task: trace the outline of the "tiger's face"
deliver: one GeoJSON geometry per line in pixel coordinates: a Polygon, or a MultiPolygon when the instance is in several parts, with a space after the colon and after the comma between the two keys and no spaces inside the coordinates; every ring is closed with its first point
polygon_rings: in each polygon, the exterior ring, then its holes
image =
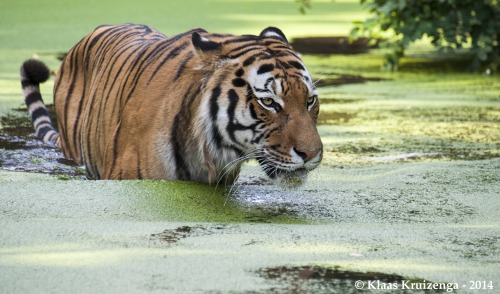
{"type": "MultiPolygon", "coordinates": [[[[316,168],[322,160],[323,146],[316,127],[319,110],[318,93],[310,76],[298,54],[292,50],[282,32],[274,28],[268,28],[261,33],[259,37],[249,39],[245,47],[239,41],[235,47],[227,42],[220,44],[204,38],[197,41],[202,42],[211,42],[212,49],[218,48],[215,69],[210,79],[211,90],[204,109],[212,114],[209,123],[215,131],[207,135],[223,149],[225,154],[233,152],[242,159],[255,158],[270,178],[280,180],[302,182],[308,172],[316,168]]],[[[196,40],[192,40],[196,48],[196,40]]]]}
{"type": "Polygon", "coordinates": [[[272,178],[299,179],[303,178],[307,172],[317,167],[322,160],[322,143],[316,128],[319,106],[318,94],[307,71],[300,60],[288,56],[285,60],[278,58],[260,60],[250,67],[246,79],[248,83],[247,94],[248,112],[258,125],[251,141],[254,148],[258,150],[256,158],[268,176],[272,178]]]}

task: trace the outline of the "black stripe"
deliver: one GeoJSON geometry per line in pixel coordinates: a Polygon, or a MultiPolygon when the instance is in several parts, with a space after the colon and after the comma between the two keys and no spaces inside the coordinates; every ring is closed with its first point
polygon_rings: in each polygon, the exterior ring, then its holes
{"type": "Polygon", "coordinates": [[[283,69],[283,68],[285,69],[289,69],[293,67],[287,63],[282,61],[278,59],[277,58],[277,63],[279,67],[279,68],[283,69]]]}
{"type": "Polygon", "coordinates": [[[163,67],[166,62],[175,57],[184,50],[187,45],[186,41],[171,50],[165,58],[158,64],[150,78],[148,82],[148,84],[162,67],[163,67]]]}
{"type": "MultiPolygon", "coordinates": [[[[160,41],[156,41],[150,45],[148,46],[153,49],[151,51],[147,56],[146,61],[144,68],[149,68],[157,63],[163,57],[166,52],[168,52],[177,46],[177,44],[172,44],[164,40],[160,41]],[[155,45],[155,47],[152,46],[155,45]]],[[[148,82],[148,84],[151,80],[151,77],[148,82]]],[[[153,75],[157,73],[155,71],[155,73],[153,75]]]]}
{"type": "Polygon", "coordinates": [[[23,79],[22,81],[21,79],[21,83],[22,89],[24,89],[29,86],[35,86],[39,84],[33,82],[30,80],[23,79]]]}
{"type": "Polygon", "coordinates": [[[178,79],[181,75],[183,72],[185,68],[187,63],[194,57],[194,55],[191,51],[190,53],[186,55],[179,65],[177,69],[176,74],[174,78],[174,81],[178,79]]]}
{"type": "Polygon", "coordinates": [[[288,44],[283,42],[282,40],[276,39],[268,39],[268,40],[263,42],[264,45],[273,49],[277,49],[294,50],[288,44]]]}
{"type": "Polygon", "coordinates": [[[222,146],[222,140],[223,140],[222,136],[219,131],[217,125],[217,120],[219,108],[217,101],[221,93],[221,89],[218,85],[217,87],[213,89],[212,94],[210,100],[210,117],[212,121],[212,135],[215,145],[219,150],[222,146]]]}
{"type": "Polygon", "coordinates": [[[252,51],[262,52],[262,47],[260,46],[251,46],[246,49],[236,53],[232,54],[228,54],[228,57],[232,59],[236,59],[252,51]]]}
{"type": "Polygon", "coordinates": [[[252,55],[254,56],[251,56],[245,60],[244,59],[243,66],[245,67],[249,65],[255,61],[256,57],[256,55],[252,55]]]}
{"type": "Polygon", "coordinates": [[[266,136],[268,132],[264,131],[265,132],[260,133],[256,138],[254,133],[254,137],[251,142],[253,144],[255,144],[261,141],[263,137],[265,137],[266,136]]]}
{"type": "Polygon", "coordinates": [[[109,177],[113,172],[113,171],[117,166],[116,167],[116,162],[118,155],[118,148],[117,150],[118,143],[118,139],[120,134],[121,128],[121,124],[120,122],[117,126],[113,139],[113,150],[112,155],[113,153],[112,159],[110,173],[106,176],[109,177]]]}
{"type": "Polygon", "coordinates": [[[289,46],[283,45],[277,45],[275,46],[271,46],[271,47],[273,50],[282,52],[286,54],[288,54],[288,52],[292,51],[293,53],[293,51],[289,46]]]}
{"type": "Polygon", "coordinates": [[[246,84],[245,80],[244,80],[240,78],[236,78],[232,80],[232,82],[233,86],[238,87],[245,87],[246,85],[246,84]]]}
{"type": "Polygon", "coordinates": [[[227,113],[229,120],[226,130],[231,140],[235,143],[239,145],[244,149],[244,145],[236,140],[235,131],[252,130],[256,127],[258,123],[255,123],[248,126],[238,123],[235,117],[236,108],[239,101],[239,97],[234,89],[228,91],[229,106],[228,107],[227,113]]]}
{"type": "Polygon", "coordinates": [[[257,88],[258,87],[253,87],[253,89],[255,92],[264,93],[272,93],[272,91],[267,89],[257,88]]]}
{"type": "Polygon", "coordinates": [[[49,126],[53,128],[52,124],[50,123],[52,122],[46,121],[42,121],[40,122],[34,126],[35,128],[35,130],[43,126],[49,126]]]}
{"type": "Polygon", "coordinates": [[[264,64],[260,66],[257,72],[258,75],[273,71],[274,69],[274,65],[272,64],[264,64]]]}
{"type": "Polygon", "coordinates": [[[296,52],[289,48],[283,47],[285,48],[281,48],[281,46],[278,48],[282,49],[283,56],[286,56],[290,55],[300,60],[301,59],[296,52]]]}
{"type": "Polygon", "coordinates": [[[47,126],[39,128],[36,132],[38,137],[39,138],[43,140],[43,137],[50,131],[54,130],[55,129],[51,126],[47,126]]]}
{"type": "MultiPolygon", "coordinates": [[[[289,156],[290,155],[286,152],[278,150],[278,149],[276,146],[275,148],[271,148],[274,149],[269,153],[274,153],[274,155],[278,157],[280,156],[285,157],[289,156]]],[[[278,146],[279,148],[279,145],[278,146]]]]}
{"type": "MultiPolygon", "coordinates": [[[[271,38],[273,39],[265,39],[267,40],[263,42],[264,45],[269,46],[276,45],[281,46],[285,46],[282,40],[281,39],[277,39],[273,37],[271,38]]],[[[289,48],[287,45],[286,48],[289,48]]]]}
{"type": "Polygon", "coordinates": [[[230,138],[234,143],[238,143],[235,136],[235,131],[244,129],[240,124],[236,124],[234,123],[235,119],[235,112],[237,104],[239,100],[239,96],[237,94],[234,89],[232,89],[228,91],[228,93],[229,105],[227,111],[228,119],[229,117],[228,124],[226,130],[230,138]]]}
{"type": "MultiPolygon", "coordinates": [[[[69,113],[68,108],[72,99],[73,98],[78,99],[78,106],[73,127],[72,142],[68,145],[72,146],[78,150],[78,146],[82,145],[78,138],[79,134],[78,130],[83,106],[83,101],[85,98],[85,87],[80,97],[73,97],[74,87],[79,82],[77,78],[80,72],[79,67],[78,69],[79,61],[78,54],[81,49],[72,52],[73,59],[70,60],[70,71],[72,74],[69,84],[70,86],[68,90],[67,97],[64,99],[65,103],[65,114],[69,113]]],[[[79,45],[86,47],[87,43],[79,45]]],[[[64,125],[68,125],[67,120],[64,125]]]]}
{"type": "Polygon", "coordinates": [[[27,105],[28,109],[30,105],[36,102],[42,101],[43,102],[40,92],[36,91],[31,93],[25,97],[25,104],[27,105]]]}
{"type": "Polygon", "coordinates": [[[248,35],[244,35],[242,36],[238,36],[232,39],[230,39],[226,41],[224,41],[224,44],[229,44],[247,42],[254,42],[259,40],[260,38],[256,36],[248,35]]]}
{"type": "Polygon", "coordinates": [[[305,70],[305,69],[302,64],[296,61],[288,61],[288,64],[300,70],[305,70]]]}
{"type": "Polygon", "coordinates": [[[39,118],[43,116],[48,116],[48,112],[46,108],[44,107],[39,107],[31,113],[31,117],[33,121],[34,121],[39,118]]]}
{"type": "Polygon", "coordinates": [[[257,53],[249,57],[245,60],[244,59],[243,66],[245,67],[253,63],[258,58],[260,58],[260,60],[269,60],[274,58],[268,54],[267,54],[260,52],[261,53],[257,53]]]}
{"type": "MultiPolygon", "coordinates": [[[[228,34],[212,33],[214,34],[210,34],[210,37],[213,38],[223,38],[234,37],[234,35],[228,34]]],[[[205,32],[207,31],[200,29],[205,32]]]]}
{"type": "MultiPolygon", "coordinates": [[[[99,44],[98,48],[101,53],[96,56],[99,58],[93,58],[93,68],[97,68],[104,63],[108,63],[107,61],[108,57],[111,60],[114,56],[117,50],[116,51],[117,44],[125,43],[126,45],[128,39],[136,36],[136,33],[133,31],[128,32],[125,30],[119,32],[114,30],[110,30],[110,32],[99,44]],[[109,56],[108,52],[113,52],[111,56],[109,56]]],[[[93,44],[87,49],[90,50],[95,45],[93,44]]],[[[89,59],[86,60],[86,65],[88,65],[89,59]]]]}
{"type": "MultiPolygon", "coordinates": [[[[118,94],[114,97],[123,97],[125,88],[124,85],[128,84],[128,81],[133,70],[132,67],[134,63],[133,57],[137,59],[136,54],[144,49],[136,44],[132,43],[125,46],[120,50],[115,50],[109,61],[102,60],[105,62],[106,66],[101,72],[107,72],[107,77],[103,91],[101,97],[109,97],[115,86],[118,88],[118,94]],[[112,69],[117,66],[119,66],[118,70],[116,74],[112,74],[112,69]],[[116,80],[115,77],[120,77],[123,70],[125,72],[122,79],[116,80]],[[123,60],[120,59],[122,55],[126,55],[126,58],[123,60]],[[111,84],[108,89],[108,86],[110,77],[112,80],[111,84]],[[109,92],[105,93],[107,87],[109,92]],[[132,48],[133,50],[132,52],[128,51],[132,48]],[[125,66],[129,66],[126,69],[125,66]]],[[[122,100],[116,99],[108,99],[115,103],[112,106],[111,112],[114,113],[117,105],[122,100]]],[[[107,100],[104,104],[104,108],[107,108],[107,100]]],[[[97,65],[96,64],[98,71],[101,66],[97,65]]]]}
{"type": "Polygon", "coordinates": [[[141,167],[140,154],[139,152],[136,156],[137,156],[137,179],[143,179],[141,167]]]}
{"type": "MultiPolygon", "coordinates": [[[[128,50],[133,47],[138,45],[137,44],[124,44],[117,50],[113,50],[111,56],[106,56],[106,54],[100,54],[100,58],[95,59],[94,67],[104,72],[108,71],[108,68],[112,67],[118,62],[126,64],[129,57],[130,59],[130,53],[124,61],[119,61],[121,56],[126,53],[128,54],[128,50]],[[104,62],[106,66],[103,68],[101,67],[104,62]],[[107,59],[104,58],[107,57],[107,59]]],[[[108,37],[100,46],[102,53],[106,53],[110,51],[110,47],[115,46],[118,42],[117,40],[121,35],[116,34],[108,37]]],[[[104,89],[106,88],[110,77],[110,75],[108,75],[107,79],[104,85],[104,89]]],[[[125,35],[120,42],[124,42],[126,43],[127,39],[125,38],[130,35],[125,35]]],[[[119,76],[120,72],[115,75],[119,76]]]]}
{"type": "MultiPolygon", "coordinates": [[[[228,54],[231,53],[237,54],[236,52],[244,49],[248,49],[249,47],[256,48],[262,48],[263,46],[258,44],[254,42],[249,42],[251,43],[248,43],[241,45],[237,47],[231,48],[228,54]]],[[[227,42],[223,43],[226,44],[227,44],[227,42]]]]}
{"type": "Polygon", "coordinates": [[[267,89],[268,89],[269,84],[273,82],[274,82],[275,78],[273,77],[271,77],[267,79],[264,85],[264,88],[267,89]]]}
{"type": "Polygon", "coordinates": [[[176,173],[177,179],[182,180],[190,180],[190,175],[186,163],[184,160],[183,151],[182,153],[183,147],[180,143],[181,131],[181,125],[180,125],[182,109],[176,116],[173,123],[173,128],[170,140],[173,149],[173,153],[176,166],[176,173]]]}
{"type": "Polygon", "coordinates": [[[125,70],[124,77],[126,79],[120,79],[121,83],[119,86],[119,90],[117,97],[120,98],[118,101],[122,106],[126,104],[124,103],[129,100],[137,85],[137,80],[139,79],[137,70],[141,69],[140,65],[146,61],[143,57],[143,53],[145,52],[145,48],[141,46],[137,46],[137,48],[134,48],[132,52],[127,52],[128,56],[126,62],[120,62],[118,59],[117,62],[121,64],[120,71],[122,71],[127,65],[127,69],[125,70]],[[128,89],[127,85],[133,85],[124,101],[122,101],[125,95],[125,90],[129,90],[128,89]],[[127,60],[131,57],[130,61],[127,60]]]}
{"type": "Polygon", "coordinates": [[[56,138],[60,135],[56,132],[52,134],[48,139],[50,142],[54,142],[55,143],[56,138]]]}
{"type": "Polygon", "coordinates": [[[176,171],[177,179],[182,180],[191,180],[191,174],[185,161],[186,155],[189,151],[189,148],[195,148],[192,143],[191,133],[189,131],[192,125],[192,116],[194,115],[189,109],[200,92],[197,87],[194,86],[189,88],[188,92],[183,95],[184,97],[182,104],[174,120],[173,125],[174,127],[172,131],[170,141],[172,146],[174,158],[176,165],[176,171]]]}
{"type": "Polygon", "coordinates": [[[260,120],[257,116],[254,105],[252,104],[250,104],[249,107],[251,117],[255,120],[258,121],[260,120]]]}
{"type": "Polygon", "coordinates": [[[218,109],[219,109],[217,102],[218,97],[220,96],[221,90],[219,86],[218,86],[212,90],[212,94],[210,100],[210,116],[213,122],[217,120],[218,109]]]}
{"type": "MultiPolygon", "coordinates": [[[[125,25],[120,26],[110,27],[109,28],[103,31],[96,35],[93,35],[93,32],[91,38],[89,38],[84,46],[85,48],[85,52],[90,52],[97,43],[103,38],[104,42],[104,44],[100,44],[98,48],[108,45],[109,47],[109,43],[106,43],[107,39],[109,41],[110,39],[114,37],[118,40],[118,37],[122,37],[123,39],[127,38],[127,34],[130,34],[130,32],[126,30],[129,28],[125,25]],[[125,33],[122,32],[127,32],[125,33]]],[[[93,31],[96,33],[97,29],[93,31]]],[[[107,51],[103,51],[103,53],[105,52],[107,51]]],[[[87,65],[88,67],[88,64],[84,64],[87,65]]],[[[87,61],[88,63],[88,58],[87,61]]]]}

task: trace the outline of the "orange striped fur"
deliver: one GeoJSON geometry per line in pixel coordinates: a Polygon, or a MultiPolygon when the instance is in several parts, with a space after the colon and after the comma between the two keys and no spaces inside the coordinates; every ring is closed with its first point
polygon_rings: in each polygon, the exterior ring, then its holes
{"type": "Polygon", "coordinates": [[[36,76],[44,65],[40,62],[25,63],[20,72],[28,107],[34,120],[43,121],[37,129],[37,134],[44,140],[58,145],[66,157],[86,166],[87,176],[93,179],[167,179],[188,180],[212,183],[232,183],[239,173],[241,163],[250,158],[256,158],[270,178],[302,177],[318,166],[322,157],[322,144],[316,128],[319,103],[313,82],[298,54],[291,48],[282,32],[275,28],[267,28],[258,36],[246,35],[242,36],[211,34],[201,29],[195,29],[169,38],[154,29],[141,25],[126,24],[114,26],[100,26],[84,38],[69,51],[57,73],[54,90],[54,102],[58,123],[56,132],[44,117],[44,107],[37,87],[44,79],[36,76]]]}

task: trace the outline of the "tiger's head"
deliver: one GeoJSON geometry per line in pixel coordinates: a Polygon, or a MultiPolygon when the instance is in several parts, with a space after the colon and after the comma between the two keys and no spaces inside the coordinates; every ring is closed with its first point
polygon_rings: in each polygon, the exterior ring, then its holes
{"type": "Polygon", "coordinates": [[[282,31],[276,28],[270,27],[261,32],[259,36],[228,36],[193,33],[192,44],[201,61],[200,66],[206,73],[202,86],[204,94],[200,115],[204,116],[205,133],[211,153],[222,168],[234,158],[246,159],[255,158],[269,177],[287,183],[302,183],[308,172],[316,168],[322,160],[323,146],[316,127],[319,110],[318,93],[310,76],[298,54],[292,49],[282,31]]]}

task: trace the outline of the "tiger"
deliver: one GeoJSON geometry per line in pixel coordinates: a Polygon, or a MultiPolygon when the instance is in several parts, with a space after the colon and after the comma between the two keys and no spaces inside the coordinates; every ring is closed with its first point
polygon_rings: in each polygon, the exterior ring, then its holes
{"type": "Polygon", "coordinates": [[[258,35],[238,35],[209,33],[198,27],[170,38],[145,24],[100,25],[81,40],[66,54],[55,77],[53,92],[57,126],[52,124],[38,86],[50,78],[50,71],[43,61],[28,58],[21,66],[20,76],[25,102],[38,138],[59,148],[65,157],[85,167],[87,179],[99,180],[156,179],[191,181],[213,184],[222,182],[231,184],[237,179],[244,161],[255,159],[268,178],[277,181],[289,179],[305,179],[310,171],[318,167],[323,157],[323,146],[317,127],[319,108],[318,91],[299,54],[292,48],[283,32],[275,27],[267,27],[258,35]]]}

